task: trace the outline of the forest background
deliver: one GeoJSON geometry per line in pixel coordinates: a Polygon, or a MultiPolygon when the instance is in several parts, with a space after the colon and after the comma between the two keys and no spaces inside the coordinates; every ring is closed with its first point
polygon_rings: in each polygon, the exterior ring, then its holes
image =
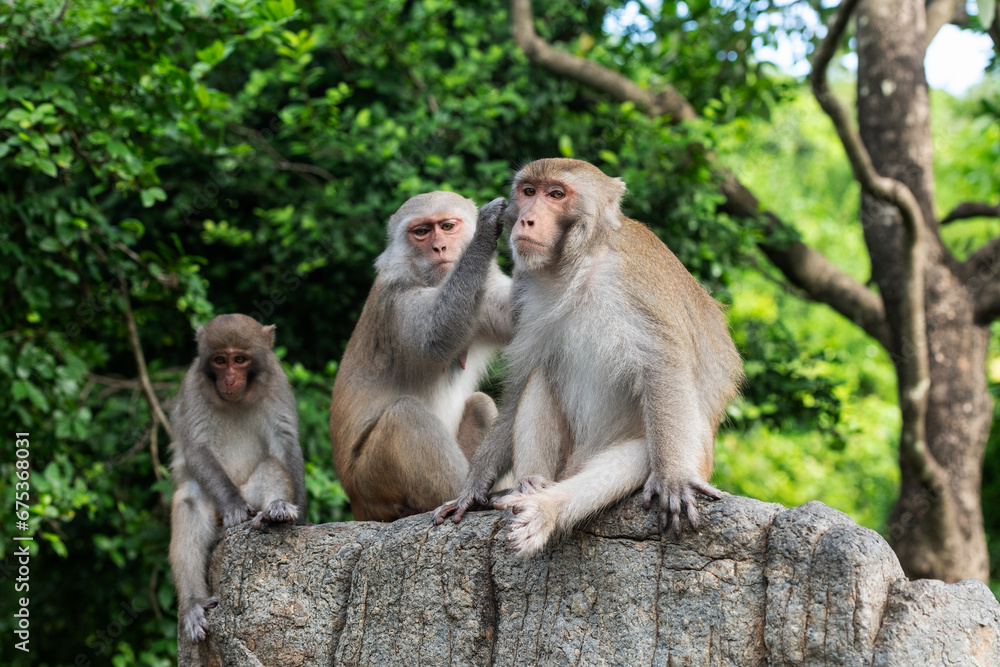
{"type": "MultiPolygon", "coordinates": [[[[384,245],[384,221],[407,197],[433,189],[451,189],[482,203],[507,193],[512,170],[529,159],[564,155],[587,160],[628,183],[625,211],[649,225],[724,304],[745,363],[747,383],[718,440],[715,484],[727,491],[793,506],[817,498],[892,539],[891,512],[900,490],[900,411],[893,362],[883,345],[776,268],[762,248],[804,241],[862,285],[873,275],[859,214],[861,192],[837,135],[806,83],[781,73],[755,54],[785,34],[815,48],[834,9],[819,1],[751,2],[692,0],[627,8],[599,1],[535,3],[534,30],[559,50],[623,74],[644,89],[678,91],[695,113],[664,114],[533,62],[512,38],[508,1],[298,0],[15,0],[0,3],[0,371],[2,430],[0,556],[0,663],[11,665],[114,664],[170,665],[176,658],[175,597],[166,558],[170,495],[166,433],[150,412],[150,393],[166,408],[194,351],[193,328],[219,312],[243,312],[277,324],[278,352],[296,392],[312,523],[350,520],[349,503],[334,474],[328,438],[328,400],[339,360],[373,279],[373,261],[384,245]],[[15,536],[33,535],[30,580],[31,655],[14,650],[15,536]],[[767,210],[789,223],[777,233],[764,216],[739,214],[719,188],[731,170],[767,210]],[[14,432],[30,432],[30,495],[24,508],[17,506],[14,432]],[[15,513],[27,509],[26,529],[17,527],[15,513]]],[[[1000,185],[1000,80],[995,56],[984,82],[959,97],[932,90],[929,103],[939,218],[963,202],[997,202],[1000,185]]],[[[995,427],[986,445],[981,496],[994,592],[1000,593],[1000,435],[995,427]]],[[[962,259],[1000,233],[1000,219],[987,210],[940,228],[946,248],[962,259]]],[[[853,107],[854,75],[835,60],[830,72],[836,96],[853,107]]],[[[992,396],[1000,386],[1000,342],[991,337],[985,372],[992,396]]],[[[986,33],[974,6],[951,2],[964,28],[986,33]]],[[[838,53],[851,54],[858,45],[849,32],[838,53]]],[[[503,382],[498,371],[489,382],[497,394],[503,382]]]]}

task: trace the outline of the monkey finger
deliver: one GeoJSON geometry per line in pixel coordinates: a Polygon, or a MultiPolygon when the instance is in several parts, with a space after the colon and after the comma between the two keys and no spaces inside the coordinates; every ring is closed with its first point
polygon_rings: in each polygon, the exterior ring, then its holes
{"type": "Polygon", "coordinates": [[[218,605],[219,601],[218,597],[213,596],[209,598],[203,603],[202,602],[202,607],[207,610],[210,609],[214,609],[218,605]]]}
{"type": "Polygon", "coordinates": [[[686,488],[683,493],[683,503],[686,508],[686,512],[688,520],[692,528],[697,531],[699,527],[699,516],[695,500],[694,493],[691,488],[686,488]]]}
{"type": "Polygon", "coordinates": [[[694,490],[704,495],[716,500],[720,499],[725,495],[725,493],[706,482],[697,481],[693,481],[690,485],[694,490]]]}

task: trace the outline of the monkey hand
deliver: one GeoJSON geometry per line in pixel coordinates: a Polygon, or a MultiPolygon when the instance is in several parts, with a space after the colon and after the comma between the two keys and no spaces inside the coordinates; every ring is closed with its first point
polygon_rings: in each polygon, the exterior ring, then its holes
{"type": "Polygon", "coordinates": [[[676,536],[680,536],[682,527],[681,514],[683,508],[692,528],[697,531],[699,524],[699,517],[694,494],[698,492],[716,500],[722,497],[723,493],[708,483],[697,479],[664,481],[654,472],[648,478],[643,491],[643,508],[649,509],[654,495],[659,497],[659,526],[661,531],[666,530],[668,522],[676,536]]]}
{"type": "Polygon", "coordinates": [[[186,634],[192,641],[196,643],[205,639],[207,628],[207,620],[205,615],[205,611],[216,607],[218,603],[218,597],[211,597],[200,603],[195,602],[183,617],[183,627],[186,634]]]}
{"type": "Polygon", "coordinates": [[[294,504],[281,500],[273,500],[264,511],[257,513],[252,522],[251,526],[251,530],[261,530],[262,526],[262,522],[273,523],[285,522],[294,523],[298,516],[300,508],[294,504]]]}
{"type": "Polygon", "coordinates": [[[477,232],[487,237],[495,242],[502,234],[504,225],[503,220],[503,216],[508,206],[506,201],[502,198],[497,198],[480,208],[478,215],[477,226],[477,232]]]}
{"type": "Polygon", "coordinates": [[[486,493],[478,493],[468,490],[464,490],[458,498],[447,502],[435,510],[433,517],[433,525],[440,525],[449,514],[453,514],[452,522],[456,523],[460,522],[466,512],[475,505],[478,507],[483,507],[488,506],[489,500],[486,493]]]}
{"type": "Polygon", "coordinates": [[[257,512],[254,508],[241,499],[241,501],[230,505],[222,512],[223,518],[223,525],[227,529],[240,524],[255,516],[257,512]]]}

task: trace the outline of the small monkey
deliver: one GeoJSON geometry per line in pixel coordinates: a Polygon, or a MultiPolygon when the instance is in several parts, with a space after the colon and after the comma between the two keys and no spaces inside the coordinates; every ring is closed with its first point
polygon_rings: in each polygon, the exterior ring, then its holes
{"type": "Polygon", "coordinates": [[[178,610],[183,630],[195,643],[204,639],[207,628],[205,610],[215,607],[219,599],[209,596],[206,573],[209,556],[223,530],[252,519],[252,528],[260,529],[263,522],[304,522],[306,507],[303,458],[298,439],[298,421],[294,395],[274,351],[274,325],[264,326],[244,314],[224,314],[197,328],[198,355],[183,379],[171,416],[173,432],[171,473],[175,491],[172,499],[170,561],[178,596],[178,610]]]}
{"type": "Polygon", "coordinates": [[[699,524],[694,492],[718,499],[722,493],[708,483],[713,467],[714,436],[728,401],[736,395],[743,368],[720,307],[647,226],[623,216],[619,205],[626,186],[585,161],[546,158],[529,164],[516,173],[505,218],[512,224],[514,337],[507,350],[510,377],[507,396],[495,427],[477,451],[463,493],[434,512],[436,525],[453,512],[456,523],[473,504],[487,505],[490,487],[498,475],[512,467],[516,486],[493,504],[498,509],[511,508],[515,516],[508,539],[516,550],[526,556],[541,550],[554,532],[565,532],[606,506],[643,488],[646,509],[659,496],[659,527],[680,532],[683,512],[694,529],[699,524]]]}
{"type": "Polygon", "coordinates": [[[433,509],[460,491],[471,459],[496,417],[497,410],[490,396],[476,390],[496,349],[509,341],[512,329],[510,306],[510,279],[501,272],[494,259],[502,227],[503,199],[495,200],[478,212],[473,201],[451,192],[438,191],[412,197],[388,220],[388,246],[376,261],[377,276],[339,367],[332,394],[330,428],[335,469],[350,499],[354,519],[388,521],[433,509]]]}

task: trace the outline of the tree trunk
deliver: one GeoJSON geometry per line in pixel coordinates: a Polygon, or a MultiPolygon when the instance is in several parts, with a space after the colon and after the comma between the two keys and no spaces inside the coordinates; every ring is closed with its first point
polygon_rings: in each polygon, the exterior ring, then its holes
{"type": "MultiPolygon", "coordinates": [[[[927,450],[917,454],[931,458],[932,480],[920,475],[908,448],[901,446],[901,491],[889,523],[890,540],[908,577],[936,578],[951,582],[971,577],[986,581],[989,569],[980,497],[982,461],[992,416],[992,404],[985,373],[989,328],[976,323],[972,290],[960,276],[958,263],[941,241],[934,211],[934,193],[928,93],[923,67],[925,20],[922,0],[862,0],[858,13],[858,116],[861,135],[878,172],[907,184],[919,202],[926,223],[921,249],[924,259],[926,321],[931,385],[925,421],[927,450]]],[[[897,325],[906,276],[901,270],[902,221],[896,208],[866,195],[862,198],[861,218],[872,265],[872,276],[882,295],[892,335],[890,352],[898,374],[911,360],[910,348],[897,325]]]]}

